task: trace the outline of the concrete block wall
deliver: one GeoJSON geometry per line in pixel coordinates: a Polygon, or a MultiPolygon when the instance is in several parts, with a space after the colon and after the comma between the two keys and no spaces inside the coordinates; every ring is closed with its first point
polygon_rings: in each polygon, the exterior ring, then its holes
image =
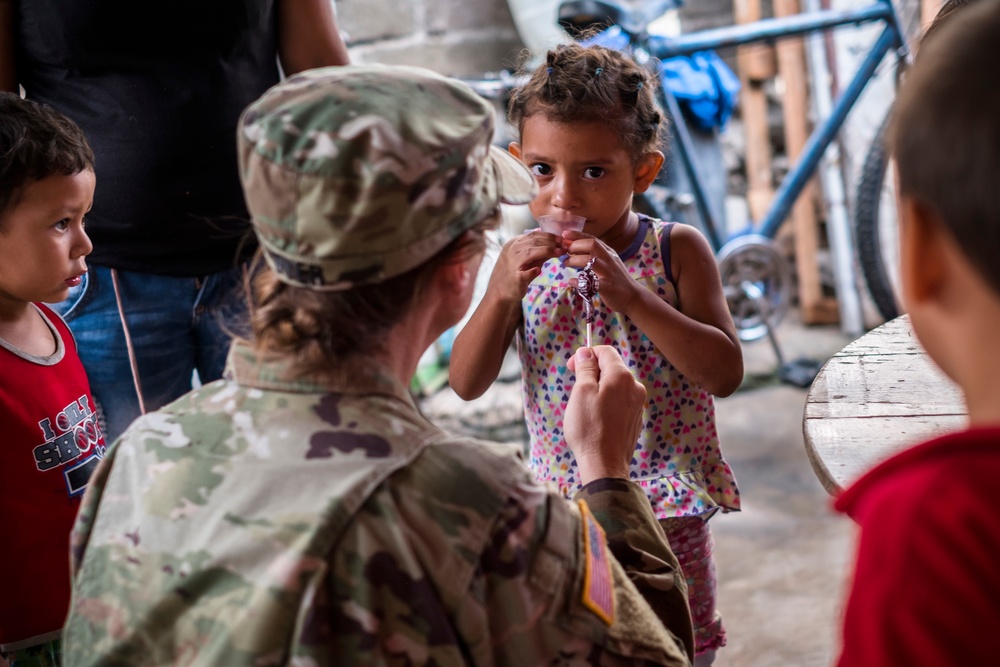
{"type": "Polygon", "coordinates": [[[506,0],[335,0],[339,26],[345,35],[353,62],[418,65],[449,75],[464,75],[477,74],[514,66],[523,45],[515,28],[506,0]]]}

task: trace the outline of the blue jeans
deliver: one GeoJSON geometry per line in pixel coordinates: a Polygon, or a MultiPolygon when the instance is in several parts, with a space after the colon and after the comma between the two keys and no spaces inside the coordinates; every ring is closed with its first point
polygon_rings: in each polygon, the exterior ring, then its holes
{"type": "MultiPolygon", "coordinates": [[[[243,285],[244,267],[237,268],[199,278],[175,277],[118,271],[122,308],[134,348],[143,399],[147,412],[158,409],[192,389],[194,371],[202,383],[221,378],[232,335],[246,335],[248,328],[246,300],[243,285]]],[[[105,438],[110,445],[141,413],[110,269],[102,266],[92,266],[80,285],[72,289],[66,300],[52,307],[66,320],[74,334],[93,394],[102,411],[105,422],[105,438]]]]}

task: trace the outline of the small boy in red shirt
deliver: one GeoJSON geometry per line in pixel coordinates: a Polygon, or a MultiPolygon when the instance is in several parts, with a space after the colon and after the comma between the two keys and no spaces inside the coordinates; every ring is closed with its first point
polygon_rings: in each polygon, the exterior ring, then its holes
{"type": "Polygon", "coordinates": [[[61,656],[60,637],[69,602],[69,536],[80,499],[91,473],[106,451],[96,408],[71,332],[59,316],[42,303],[62,301],[87,270],[85,259],[93,247],[84,229],[84,217],[92,204],[95,182],[92,153],[77,124],[50,108],[8,93],[0,93],[0,430],[0,627],[0,665],[33,667],[58,664],[61,656]]]}
{"type": "Polygon", "coordinates": [[[854,577],[845,612],[841,666],[937,667],[997,664],[995,639],[1000,629],[1000,509],[996,494],[1000,478],[1000,221],[1000,51],[1000,1],[982,0],[952,16],[922,42],[918,60],[906,77],[896,104],[889,142],[896,162],[901,244],[901,279],[904,302],[916,335],[936,364],[962,388],[969,415],[969,428],[912,447],[873,469],[842,494],[835,506],[858,522],[861,529],[854,577]]]}

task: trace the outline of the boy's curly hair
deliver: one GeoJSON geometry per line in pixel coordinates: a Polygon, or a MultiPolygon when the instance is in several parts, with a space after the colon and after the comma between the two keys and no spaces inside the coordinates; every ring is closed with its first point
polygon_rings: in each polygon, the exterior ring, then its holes
{"type": "Polygon", "coordinates": [[[619,134],[622,143],[635,162],[648,153],[661,147],[661,133],[666,119],[657,104],[655,93],[658,84],[655,74],[641,66],[626,54],[599,46],[584,46],[575,42],[558,46],[547,53],[545,63],[534,70],[526,84],[513,92],[508,108],[508,121],[521,132],[525,119],[539,113],[553,121],[562,123],[595,121],[603,122],[619,134]]]}
{"type": "Polygon", "coordinates": [[[75,122],[49,106],[6,92],[0,92],[0,222],[10,206],[15,205],[26,182],[40,180],[56,174],[69,176],[94,167],[94,155],[82,132],[75,122]]]}

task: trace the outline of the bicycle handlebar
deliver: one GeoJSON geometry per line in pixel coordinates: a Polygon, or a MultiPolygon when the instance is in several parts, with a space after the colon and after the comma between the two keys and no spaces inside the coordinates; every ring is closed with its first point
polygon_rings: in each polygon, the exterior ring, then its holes
{"type": "Polygon", "coordinates": [[[673,37],[654,35],[648,37],[646,47],[649,54],[661,59],[690,54],[698,51],[728,47],[803,35],[821,30],[849,24],[858,24],[882,20],[893,25],[897,36],[897,46],[902,46],[902,36],[898,28],[894,11],[887,0],[877,0],[874,4],[859,8],[846,10],[823,10],[784,17],[763,19],[747,24],[698,31],[673,37]]]}

